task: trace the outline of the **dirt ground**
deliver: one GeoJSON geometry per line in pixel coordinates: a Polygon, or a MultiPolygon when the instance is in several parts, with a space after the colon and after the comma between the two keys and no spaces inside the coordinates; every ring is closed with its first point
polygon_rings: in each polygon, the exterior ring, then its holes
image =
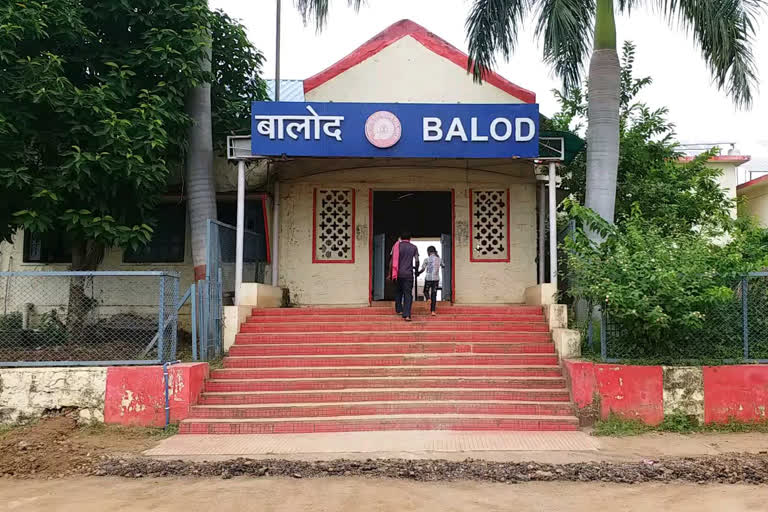
{"type": "Polygon", "coordinates": [[[0,477],[61,477],[88,472],[91,467],[110,456],[131,456],[136,455],[156,444],[162,434],[160,429],[126,428],[115,426],[107,426],[81,427],[77,425],[77,412],[65,412],[41,420],[31,425],[11,429],[0,433],[0,477]]]}
{"type": "Polygon", "coordinates": [[[268,512],[418,512],[487,512],[500,511],[593,512],[607,507],[613,512],[673,511],[678,512],[741,512],[766,510],[768,489],[764,486],[673,484],[647,484],[633,485],[555,482],[551,483],[495,484],[473,482],[429,483],[384,479],[334,478],[321,479],[144,479],[140,480],[87,478],[52,480],[0,481],[0,511],[101,512],[105,510],[134,511],[233,511],[256,510],[268,512]]]}

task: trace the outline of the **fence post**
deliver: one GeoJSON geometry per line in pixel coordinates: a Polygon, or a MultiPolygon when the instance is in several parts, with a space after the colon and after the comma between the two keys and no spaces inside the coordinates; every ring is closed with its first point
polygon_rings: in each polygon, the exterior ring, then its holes
{"type": "Polygon", "coordinates": [[[749,359],[749,333],[748,310],[748,276],[744,276],[742,279],[742,312],[743,334],[743,354],[745,360],[749,359]]]}
{"type": "Polygon", "coordinates": [[[191,317],[192,355],[194,361],[198,361],[198,352],[197,329],[197,289],[196,284],[193,280],[190,290],[190,295],[191,305],[190,303],[191,317]]]}
{"type": "Polygon", "coordinates": [[[161,275],[159,284],[158,313],[158,359],[160,362],[164,362],[164,321],[165,293],[165,275],[161,275]]]}
{"type": "Polygon", "coordinates": [[[601,307],[600,312],[600,317],[601,327],[600,331],[601,353],[601,357],[603,361],[607,360],[607,314],[601,307]]]}
{"type": "Polygon", "coordinates": [[[172,328],[171,337],[172,348],[171,353],[171,359],[176,359],[178,351],[177,352],[178,344],[178,311],[175,307],[179,300],[179,285],[180,275],[171,275],[173,286],[172,305],[171,314],[174,315],[171,327],[172,328]]]}
{"type": "Polygon", "coordinates": [[[198,283],[199,300],[200,328],[198,333],[200,345],[199,350],[200,357],[202,361],[208,361],[207,352],[208,345],[207,318],[208,314],[207,307],[207,280],[200,280],[198,283]]]}
{"type": "Polygon", "coordinates": [[[218,279],[216,290],[216,324],[215,322],[216,330],[215,338],[216,348],[216,357],[218,358],[222,353],[222,335],[223,313],[223,272],[221,268],[219,268],[218,279]]]}
{"type": "Polygon", "coordinates": [[[213,254],[212,246],[213,224],[211,219],[207,219],[206,242],[206,279],[210,279],[211,269],[211,265],[213,254]]]}

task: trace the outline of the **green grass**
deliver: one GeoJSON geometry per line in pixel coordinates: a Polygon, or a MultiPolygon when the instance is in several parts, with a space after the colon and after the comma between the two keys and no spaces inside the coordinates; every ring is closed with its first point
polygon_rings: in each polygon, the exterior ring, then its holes
{"type": "Polygon", "coordinates": [[[600,420],[594,425],[593,435],[598,436],[619,437],[634,436],[649,432],[654,428],[639,420],[631,419],[625,419],[613,414],[612,414],[604,420],[600,420]]]}
{"type": "Polygon", "coordinates": [[[728,422],[723,424],[714,423],[704,424],[699,423],[694,417],[679,413],[666,415],[662,423],[656,426],[648,425],[639,420],[622,418],[612,413],[606,420],[600,420],[595,424],[593,434],[597,436],[619,437],[634,436],[652,432],[675,433],[683,434],[702,433],[768,433],[768,420],[756,422],[742,422],[732,419],[728,422]]]}
{"type": "Polygon", "coordinates": [[[209,366],[210,370],[222,369],[224,367],[223,365],[223,361],[224,357],[223,355],[219,357],[208,361],[209,366]]]}
{"type": "Polygon", "coordinates": [[[20,426],[19,424],[0,424],[0,439],[1,439],[7,434],[11,432],[20,426]]]}
{"type": "Polygon", "coordinates": [[[128,438],[145,438],[153,440],[161,440],[172,436],[178,433],[178,425],[172,424],[166,428],[158,427],[130,427],[119,425],[109,425],[101,423],[95,423],[88,425],[82,426],[79,431],[85,435],[113,435],[128,438]]]}

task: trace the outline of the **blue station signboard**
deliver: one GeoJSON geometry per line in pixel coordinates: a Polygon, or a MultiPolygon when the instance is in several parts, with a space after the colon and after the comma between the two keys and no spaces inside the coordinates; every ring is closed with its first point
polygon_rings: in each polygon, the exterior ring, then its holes
{"type": "Polygon", "coordinates": [[[538,156],[539,122],[538,104],[428,104],[252,102],[252,154],[266,156],[345,157],[381,157],[404,158],[422,157],[441,158],[532,158],[538,156]]]}

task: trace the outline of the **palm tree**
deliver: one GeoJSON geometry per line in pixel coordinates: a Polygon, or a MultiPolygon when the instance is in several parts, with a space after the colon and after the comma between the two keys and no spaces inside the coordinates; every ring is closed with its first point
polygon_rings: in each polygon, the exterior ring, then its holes
{"type": "MultiPolygon", "coordinates": [[[[189,217],[192,252],[195,280],[204,279],[207,260],[206,248],[207,220],[217,218],[215,195],[215,183],[213,171],[213,141],[211,103],[211,83],[201,83],[189,92],[186,100],[185,111],[192,121],[188,135],[188,149],[185,161],[185,178],[187,185],[187,202],[189,217]]],[[[206,48],[207,57],[203,58],[200,63],[203,71],[209,74],[211,70],[211,55],[212,49],[210,41],[206,48]]]]}
{"type": "MultiPolygon", "coordinates": [[[[589,87],[586,204],[609,222],[613,222],[619,149],[619,67],[614,9],[627,14],[642,4],[639,0],[497,0],[474,0],[465,25],[469,44],[468,68],[478,82],[496,63],[498,52],[506,59],[515,51],[518,34],[532,15],[535,19],[535,33],[542,41],[545,61],[552,65],[556,74],[562,79],[564,89],[569,90],[579,85],[584,73],[585,63],[591,48],[591,57],[587,79],[589,87]]],[[[757,80],[752,48],[757,18],[765,9],[763,0],[658,0],[647,3],[656,7],[666,21],[692,34],[698,44],[719,88],[724,89],[738,107],[749,107],[757,80]]],[[[323,25],[328,11],[328,0],[297,0],[296,4],[305,19],[314,18],[319,30],[323,25]]],[[[361,0],[348,0],[349,4],[359,9],[361,0]]]]}

